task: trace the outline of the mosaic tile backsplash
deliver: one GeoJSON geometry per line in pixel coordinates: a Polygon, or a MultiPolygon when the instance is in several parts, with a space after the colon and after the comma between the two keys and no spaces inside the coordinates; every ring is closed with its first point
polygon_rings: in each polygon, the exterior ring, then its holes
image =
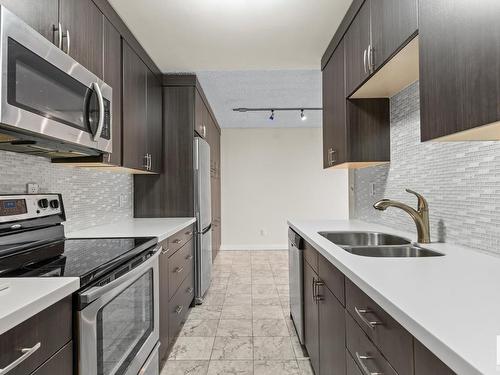
{"type": "Polygon", "coordinates": [[[391,163],[375,167],[357,170],[352,174],[351,187],[353,191],[353,212],[355,218],[409,231],[416,233],[415,224],[407,214],[398,209],[390,208],[383,213],[373,209],[372,204],[379,199],[388,198],[399,200],[416,207],[416,197],[405,192],[405,188],[410,188],[424,195],[429,203],[432,240],[460,244],[500,256],[500,142],[420,142],[419,86],[417,81],[391,98],[391,163]],[[375,182],[375,193],[373,196],[371,186],[375,182]]]}
{"type": "Polygon", "coordinates": [[[26,183],[37,183],[40,187],[40,193],[62,193],[67,218],[66,227],[66,232],[82,229],[88,227],[115,222],[133,217],[133,176],[121,173],[67,167],[51,163],[49,159],[8,152],[0,151],[0,194],[26,193],[26,183]],[[122,205],[120,205],[120,196],[122,196],[122,205]]]}

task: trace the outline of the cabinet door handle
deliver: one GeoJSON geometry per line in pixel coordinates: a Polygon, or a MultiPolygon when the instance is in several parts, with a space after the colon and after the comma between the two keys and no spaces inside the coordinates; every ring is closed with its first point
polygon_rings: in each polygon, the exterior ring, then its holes
{"type": "MultiPolygon", "coordinates": [[[[66,33],[63,33],[62,36],[63,40],[65,37],[67,40],[67,47],[66,52],[69,56],[70,52],[70,48],[71,44],[70,33],[68,29],[67,28],[66,33]]],[[[65,50],[62,48],[62,42],[61,44],[61,49],[65,50]]]]}
{"type": "Polygon", "coordinates": [[[180,266],[182,267],[177,267],[174,271],[174,273],[181,273],[184,269],[184,267],[180,266]]]}
{"type": "Polygon", "coordinates": [[[149,170],[152,170],[152,155],[150,154],[148,154],[149,168],[149,170]]]}
{"type": "Polygon", "coordinates": [[[331,147],[328,151],[328,162],[330,166],[332,165],[336,162],[336,158],[335,156],[336,152],[337,151],[332,148],[331,147]]]}
{"type": "Polygon", "coordinates": [[[321,287],[325,285],[324,281],[318,280],[315,283],[316,291],[316,295],[315,299],[316,303],[318,303],[324,299],[319,293],[319,287],[321,287]]]}
{"type": "Polygon", "coordinates": [[[359,318],[371,329],[375,329],[377,325],[383,325],[383,323],[379,321],[371,321],[366,318],[365,314],[372,313],[373,313],[373,311],[369,309],[361,309],[357,307],[354,307],[355,311],[359,318]]]}
{"type": "Polygon", "coordinates": [[[178,305],[175,310],[175,313],[179,315],[182,311],[183,310],[183,306],[179,305],[178,305]]]}
{"type": "Polygon", "coordinates": [[[367,54],[368,68],[368,72],[371,73],[373,72],[373,49],[371,43],[368,47],[367,54]]]}
{"type": "Polygon", "coordinates": [[[364,73],[367,74],[367,50],[365,49],[363,53],[363,61],[364,69],[364,73]]]}
{"type": "Polygon", "coordinates": [[[374,359],[374,357],[367,355],[361,355],[357,352],[356,351],[355,355],[358,362],[363,372],[363,374],[368,375],[383,375],[383,373],[381,372],[375,371],[377,372],[371,372],[363,361],[368,360],[374,359]]]}
{"type": "Polygon", "coordinates": [[[187,290],[187,292],[188,294],[192,294],[194,290],[192,287],[189,287],[187,290]]]}
{"type": "Polygon", "coordinates": [[[143,158],[143,169],[144,167],[147,171],[148,169],[148,154],[145,154],[143,158]]]}
{"type": "Polygon", "coordinates": [[[193,259],[193,255],[188,255],[186,258],[186,260],[190,260],[193,259]]]}
{"type": "Polygon", "coordinates": [[[316,296],[315,291],[316,293],[316,286],[315,288],[316,281],[314,277],[312,280],[312,296],[313,302],[317,303],[316,302],[316,296]]]}
{"type": "Polygon", "coordinates": [[[0,375],[5,375],[9,373],[10,371],[14,369],[23,362],[29,357],[37,351],[41,347],[41,343],[39,342],[30,348],[22,348],[21,351],[23,353],[19,358],[12,362],[8,365],[0,370],[0,375]]]}
{"type": "MultiPolygon", "coordinates": [[[[62,26],[60,22],[59,22],[57,26],[53,25],[53,32],[57,32],[58,36],[57,43],[57,47],[60,49],[62,49],[62,41],[63,37],[62,32],[62,26]]],[[[55,41],[54,42],[55,44],[55,41]]]]}

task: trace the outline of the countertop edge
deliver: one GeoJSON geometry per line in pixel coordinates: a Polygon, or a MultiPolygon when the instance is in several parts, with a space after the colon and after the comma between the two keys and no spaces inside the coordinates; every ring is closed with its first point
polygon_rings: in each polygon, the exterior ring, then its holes
{"type": "MultiPolygon", "coordinates": [[[[453,370],[458,374],[466,373],[472,375],[481,375],[484,373],[479,370],[435,336],[428,330],[417,322],[409,315],[395,305],[381,293],[375,289],[362,278],[320,245],[291,220],[287,220],[287,224],[299,234],[330,262],[342,272],[357,286],[391,315],[400,324],[418,340],[453,370]]],[[[341,248],[332,243],[332,246],[336,246],[340,250],[341,248]]],[[[364,222],[356,220],[359,224],[364,222]]],[[[391,232],[390,227],[386,231],[391,232]]],[[[365,223],[369,225],[372,223],[365,223]]]]}
{"type": "Polygon", "coordinates": [[[80,286],[80,279],[77,277],[67,277],[65,278],[58,278],[58,280],[66,279],[67,283],[56,288],[50,292],[30,301],[16,310],[12,311],[5,315],[0,317],[0,335],[8,331],[49,307],[77,291],[80,286]]]}

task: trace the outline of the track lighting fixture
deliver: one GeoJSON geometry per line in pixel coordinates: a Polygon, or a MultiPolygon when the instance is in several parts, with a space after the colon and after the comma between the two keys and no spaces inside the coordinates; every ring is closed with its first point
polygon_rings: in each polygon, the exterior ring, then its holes
{"type": "Polygon", "coordinates": [[[280,111],[300,111],[300,119],[303,121],[307,120],[307,115],[306,117],[305,111],[322,111],[324,108],[315,108],[317,107],[307,108],[302,107],[296,108],[281,107],[267,108],[248,108],[242,107],[244,108],[234,108],[233,111],[238,112],[266,112],[270,111],[271,112],[269,120],[273,121],[275,118],[275,112],[280,111]]]}

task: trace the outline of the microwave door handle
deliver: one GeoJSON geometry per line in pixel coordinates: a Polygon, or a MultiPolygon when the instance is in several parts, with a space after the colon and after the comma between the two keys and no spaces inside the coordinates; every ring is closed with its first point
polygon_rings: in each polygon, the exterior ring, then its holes
{"type": "Polygon", "coordinates": [[[150,268],[162,251],[162,246],[158,246],[153,250],[154,254],[150,258],[143,263],[137,267],[133,269],[116,279],[105,285],[92,287],[85,292],[79,295],[80,300],[85,304],[89,304],[115,288],[119,285],[127,282],[134,279],[144,273],[144,271],[150,268]]]}
{"type": "Polygon", "coordinates": [[[97,95],[99,107],[99,118],[98,127],[96,132],[94,136],[94,141],[97,142],[101,136],[103,130],[104,122],[104,110],[105,112],[104,104],[104,100],[98,82],[93,82],[92,87],[95,91],[97,95]]]}

